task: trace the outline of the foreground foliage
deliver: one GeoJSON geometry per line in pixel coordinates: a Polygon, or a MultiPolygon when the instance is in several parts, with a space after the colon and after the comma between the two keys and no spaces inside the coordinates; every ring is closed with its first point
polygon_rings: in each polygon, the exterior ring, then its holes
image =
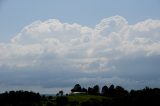
{"type": "MultiPolygon", "coordinates": [[[[13,91],[2,93],[0,95],[0,106],[116,106],[120,105],[127,106],[146,105],[160,105],[160,89],[158,88],[149,88],[147,87],[143,89],[139,90],[132,90],[129,92],[127,91],[123,88],[119,86],[115,87],[113,86],[108,88],[106,87],[102,87],[102,92],[97,92],[98,89],[99,89],[96,85],[95,89],[97,89],[97,90],[93,90],[91,94],[86,91],[86,93],[75,94],[71,94],[66,96],[63,96],[62,94],[56,97],[48,96],[43,96],[38,93],[31,92],[27,91],[13,91]]],[[[81,90],[77,87],[79,91],[81,90]]]]}

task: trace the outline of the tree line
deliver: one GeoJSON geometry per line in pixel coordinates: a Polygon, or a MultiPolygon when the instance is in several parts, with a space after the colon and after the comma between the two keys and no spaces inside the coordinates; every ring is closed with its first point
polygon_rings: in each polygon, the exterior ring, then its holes
{"type": "Polygon", "coordinates": [[[71,90],[71,96],[70,94],[66,95],[64,95],[64,93],[61,89],[59,92],[56,98],[51,96],[48,97],[31,91],[22,91],[24,90],[17,91],[13,91],[5,92],[0,94],[0,106],[116,106],[120,105],[127,106],[146,105],[153,105],[160,106],[160,89],[158,88],[153,88],[145,87],[144,89],[127,91],[127,90],[120,86],[113,86],[115,85],[106,86],[106,85],[101,88],[97,85],[94,85],[96,86],[85,88],[80,86],[82,85],[79,84],[75,84],[75,85],[71,90]],[[70,100],[70,97],[74,97],[75,98],[79,96],[79,94],[82,98],[83,99],[89,96],[90,98],[91,99],[83,100],[70,100]],[[78,95],[72,95],[72,93],[75,93],[78,95]]]}
{"type": "Polygon", "coordinates": [[[112,97],[113,96],[118,96],[119,95],[120,96],[129,94],[127,93],[129,92],[122,87],[120,86],[116,86],[116,88],[113,84],[108,87],[106,85],[102,87],[101,91],[100,88],[98,85],[96,85],[92,87],[88,87],[88,89],[84,88],[85,87],[82,88],[80,84],[76,84],[73,88],[72,90],[71,88],[71,92],[73,93],[76,92],[89,94],[92,95],[97,95],[108,96],[112,97]]]}
{"type": "Polygon", "coordinates": [[[80,84],[76,84],[71,91],[72,92],[80,92],[85,93],[89,95],[97,95],[106,97],[109,99],[105,99],[101,101],[95,100],[96,99],[92,100],[92,99],[81,104],[81,106],[115,106],[119,105],[128,106],[145,105],[160,105],[160,89],[158,88],[153,88],[145,87],[144,89],[136,90],[127,91],[127,90],[120,86],[109,85],[111,86],[107,87],[106,85],[102,87],[102,89],[97,85],[96,85],[92,87],[88,87],[88,89],[84,88],[81,88],[80,84]]]}
{"type": "Polygon", "coordinates": [[[41,97],[39,93],[35,93],[31,91],[29,92],[30,91],[25,91],[21,90],[19,91],[11,91],[7,92],[7,90],[5,93],[1,93],[0,96],[0,106],[32,106],[36,104],[40,103],[41,99],[41,97]]]}

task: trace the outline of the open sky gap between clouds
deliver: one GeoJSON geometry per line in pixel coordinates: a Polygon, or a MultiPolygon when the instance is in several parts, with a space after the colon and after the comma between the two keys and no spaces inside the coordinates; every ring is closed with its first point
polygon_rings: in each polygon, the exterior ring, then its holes
{"type": "Polygon", "coordinates": [[[80,83],[85,86],[86,85],[98,84],[111,83],[122,85],[129,88],[138,88],[148,85],[146,86],[160,87],[160,64],[160,20],[154,20],[150,19],[139,22],[133,25],[129,25],[127,21],[124,17],[120,16],[114,16],[102,20],[99,24],[92,28],[75,23],[72,24],[68,23],[63,23],[56,19],[50,19],[43,22],[39,21],[36,21],[25,27],[16,35],[11,39],[9,43],[0,43],[0,85],[7,86],[21,86],[25,85],[30,86],[41,86],[42,88],[69,87],[76,83],[80,83]]]}

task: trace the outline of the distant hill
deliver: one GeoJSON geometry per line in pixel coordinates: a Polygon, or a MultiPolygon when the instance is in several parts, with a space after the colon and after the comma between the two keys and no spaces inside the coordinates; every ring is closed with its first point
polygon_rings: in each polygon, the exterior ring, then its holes
{"type": "Polygon", "coordinates": [[[49,97],[50,96],[55,97],[57,95],[55,94],[41,94],[39,95],[49,97]]]}
{"type": "Polygon", "coordinates": [[[78,86],[75,86],[73,90],[72,88],[72,91],[77,91],[75,90],[84,91],[77,93],[77,92],[69,94],[64,95],[62,89],[56,96],[53,94],[43,94],[35,93],[31,91],[22,91],[24,90],[16,91],[7,91],[3,93],[0,94],[0,106],[135,106],[139,105],[146,106],[150,105],[151,106],[160,106],[160,89],[158,88],[151,88],[147,87],[143,89],[139,90],[132,90],[129,92],[119,86],[116,87],[112,86],[107,89],[107,87],[106,86],[102,87],[102,92],[97,92],[98,85],[92,88],[88,88],[91,89],[84,93],[85,89],[78,89],[80,88],[79,84],[78,86]]]}

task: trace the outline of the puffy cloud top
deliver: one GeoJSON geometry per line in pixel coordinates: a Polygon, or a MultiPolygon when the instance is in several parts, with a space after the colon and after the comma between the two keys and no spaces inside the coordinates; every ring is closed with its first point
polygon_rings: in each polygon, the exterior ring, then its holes
{"type": "Polygon", "coordinates": [[[95,28],[91,28],[74,23],[72,24],[67,23],[63,23],[58,20],[54,19],[50,19],[44,22],[38,21],[34,22],[22,29],[22,31],[15,36],[15,37],[11,39],[11,43],[7,44],[0,44],[1,52],[0,50],[1,58],[1,65],[6,65],[13,64],[17,66],[21,66],[18,61],[23,61],[27,66],[34,63],[38,61],[43,62],[45,58],[46,55],[50,55],[53,59],[56,58],[67,61],[71,62],[71,66],[75,67],[82,68],[82,71],[97,70],[102,70],[106,71],[110,68],[107,65],[109,61],[120,58],[124,58],[126,56],[141,56],[160,55],[160,20],[151,20],[151,19],[138,23],[134,25],[129,25],[125,18],[118,16],[114,16],[102,20],[100,23],[95,26],[95,28]],[[16,61],[13,63],[10,61],[14,60],[12,58],[16,61]],[[92,67],[94,63],[94,68],[92,67]]]}
{"type": "MultiPolygon", "coordinates": [[[[126,19],[120,16],[114,16],[102,20],[102,21],[93,28],[92,28],[74,23],[73,24],[60,22],[59,20],[55,19],[50,19],[43,22],[37,21],[23,28],[16,36],[12,38],[10,43],[0,43],[0,68],[4,70],[11,69],[17,70],[22,69],[45,69],[54,71],[69,70],[77,70],[81,72],[113,72],[116,70],[124,70],[121,66],[126,67],[131,67],[141,58],[150,58],[160,55],[160,20],[155,20],[149,19],[138,23],[133,25],[129,25],[126,19]],[[131,59],[135,62],[131,65],[120,65],[121,61],[126,62],[126,59],[131,59]]],[[[157,65],[155,70],[160,69],[157,65]]],[[[147,65],[152,66],[149,61],[147,65]]]]}

